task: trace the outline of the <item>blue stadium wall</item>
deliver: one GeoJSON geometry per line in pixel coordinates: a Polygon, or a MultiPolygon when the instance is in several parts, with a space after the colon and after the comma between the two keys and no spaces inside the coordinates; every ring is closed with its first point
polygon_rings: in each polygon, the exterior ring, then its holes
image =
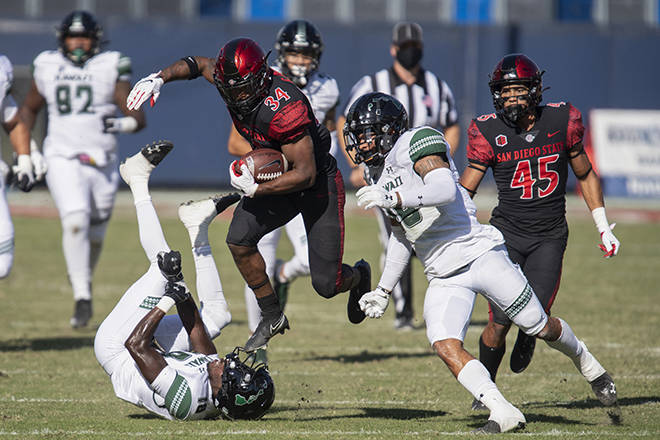
{"type": "MultiPolygon", "coordinates": [[[[479,114],[492,112],[492,103],[487,84],[489,72],[501,56],[512,51],[525,52],[545,70],[544,85],[551,88],[544,93],[544,101],[570,101],[582,111],[587,123],[589,110],[596,108],[660,109],[660,86],[658,86],[660,30],[644,27],[600,27],[590,24],[533,24],[521,26],[451,26],[425,23],[425,51],[423,65],[447,81],[453,90],[461,113],[462,140],[456,160],[460,169],[465,163],[465,131],[471,118],[479,114]]],[[[232,159],[226,149],[230,119],[215,87],[201,79],[166,84],[156,107],[146,109],[148,125],[140,134],[119,136],[121,157],[131,154],[141,145],[161,137],[175,142],[176,150],[153,177],[154,184],[173,186],[228,186],[228,164],[232,159]]],[[[212,20],[189,22],[174,21],[122,22],[115,19],[104,23],[110,49],[118,50],[130,56],[133,62],[134,81],[186,55],[202,55],[213,57],[225,41],[238,36],[249,36],[266,48],[271,48],[275,34],[283,23],[273,22],[240,23],[212,20]]],[[[351,87],[361,76],[391,64],[389,52],[391,24],[363,23],[356,25],[316,23],[323,35],[326,48],[322,58],[322,70],[337,78],[343,98],[347,96],[351,87]]],[[[6,54],[15,65],[28,65],[40,50],[55,48],[56,42],[50,26],[41,26],[32,32],[0,32],[0,51],[6,54]]],[[[342,157],[340,164],[343,170],[348,169],[342,157]]]]}

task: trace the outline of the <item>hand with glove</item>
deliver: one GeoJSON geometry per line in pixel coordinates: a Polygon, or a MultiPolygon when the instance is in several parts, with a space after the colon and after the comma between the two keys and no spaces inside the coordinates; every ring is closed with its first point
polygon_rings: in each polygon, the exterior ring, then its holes
{"type": "Polygon", "coordinates": [[[620,242],[614,235],[612,231],[617,223],[609,224],[608,220],[607,220],[604,207],[600,207],[592,210],[592,215],[598,230],[600,233],[602,244],[599,244],[599,248],[604,252],[603,258],[610,258],[617,255],[620,249],[620,242]]]}
{"type": "Polygon", "coordinates": [[[160,89],[164,83],[164,80],[159,76],[161,72],[161,71],[153,73],[137,82],[132,89],[127,98],[127,108],[130,110],[138,110],[146,100],[150,99],[150,106],[154,106],[160,94],[160,89]]]}
{"type": "Polygon", "coordinates": [[[386,209],[395,208],[398,203],[398,198],[387,192],[378,185],[371,185],[360,188],[356,193],[359,206],[366,210],[375,207],[380,207],[386,209]]]}
{"type": "Polygon", "coordinates": [[[360,307],[367,317],[374,318],[378,318],[382,317],[388,306],[390,294],[382,288],[378,287],[373,291],[365,293],[360,299],[359,302],[360,307]]]}
{"type": "Polygon", "coordinates": [[[192,298],[190,292],[184,280],[176,282],[169,281],[165,288],[165,292],[163,296],[168,297],[174,300],[175,304],[180,304],[192,298]]]}
{"type": "Polygon", "coordinates": [[[47,165],[44,157],[39,149],[35,140],[31,138],[30,145],[30,156],[32,163],[36,182],[42,181],[47,171],[47,165]]]}
{"type": "Polygon", "coordinates": [[[104,129],[103,130],[104,133],[131,133],[136,131],[138,127],[138,121],[134,117],[130,116],[121,117],[117,118],[112,116],[107,116],[103,118],[104,129]]]}
{"type": "Polygon", "coordinates": [[[240,191],[246,196],[252,198],[254,195],[259,185],[255,181],[246,164],[240,160],[238,161],[233,161],[230,165],[229,171],[231,180],[231,185],[235,188],[240,191]]]}
{"type": "Polygon", "coordinates": [[[17,157],[17,164],[13,166],[14,180],[15,184],[23,191],[28,192],[32,189],[35,183],[34,170],[30,155],[26,154],[19,154],[17,157]]]}

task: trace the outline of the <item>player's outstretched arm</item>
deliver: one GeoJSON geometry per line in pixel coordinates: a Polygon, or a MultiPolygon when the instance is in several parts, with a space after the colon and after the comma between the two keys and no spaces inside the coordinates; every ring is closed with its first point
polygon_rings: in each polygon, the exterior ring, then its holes
{"type": "Polygon", "coordinates": [[[472,199],[476,194],[478,188],[487,170],[487,168],[481,165],[470,162],[468,164],[460,178],[459,183],[468,193],[472,199]]]}
{"type": "Polygon", "coordinates": [[[138,81],[130,92],[126,101],[128,110],[137,110],[145,101],[150,100],[151,106],[154,106],[160,94],[160,89],[164,83],[177,80],[188,79],[194,79],[202,75],[205,79],[213,84],[214,59],[200,56],[187,56],[175,62],[169,66],[138,81]]]}
{"type": "Polygon", "coordinates": [[[184,282],[178,282],[167,286],[166,290],[166,294],[175,298],[178,314],[187,333],[188,333],[192,351],[204,354],[216,354],[217,350],[207,332],[198,309],[184,282]],[[171,293],[167,292],[174,291],[171,293]]]}
{"type": "Polygon", "coordinates": [[[143,377],[151,384],[161,372],[168,365],[163,357],[153,346],[152,341],[154,333],[158,325],[166,313],[167,309],[159,303],[159,304],[143,317],[125,342],[125,346],[136,363],[143,377]]]}
{"type": "Polygon", "coordinates": [[[29,131],[34,127],[37,114],[45,104],[45,100],[38,90],[35,81],[32,80],[30,88],[22,105],[19,110],[19,116],[26,125],[29,131]]]}
{"type": "Polygon", "coordinates": [[[118,118],[112,117],[104,119],[104,131],[111,133],[131,133],[139,131],[146,126],[146,119],[144,113],[141,109],[129,110],[127,106],[127,99],[131,89],[130,82],[121,80],[116,82],[114,97],[114,101],[124,116],[123,118],[118,118]]]}

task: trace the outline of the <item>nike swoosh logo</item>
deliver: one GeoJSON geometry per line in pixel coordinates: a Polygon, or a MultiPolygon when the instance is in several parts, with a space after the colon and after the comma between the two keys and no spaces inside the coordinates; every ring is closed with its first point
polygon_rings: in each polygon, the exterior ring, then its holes
{"type": "Polygon", "coordinates": [[[281,315],[280,319],[278,321],[275,325],[271,324],[270,327],[270,333],[273,334],[279,329],[279,327],[283,325],[283,322],[285,318],[284,315],[281,315]]]}
{"type": "Polygon", "coordinates": [[[559,130],[556,131],[552,133],[549,133],[547,134],[548,138],[552,137],[561,131],[559,130]]]}
{"type": "Polygon", "coordinates": [[[278,167],[281,163],[281,160],[277,159],[275,160],[274,160],[269,163],[262,166],[261,169],[267,168],[274,165],[278,165],[278,167]]]}

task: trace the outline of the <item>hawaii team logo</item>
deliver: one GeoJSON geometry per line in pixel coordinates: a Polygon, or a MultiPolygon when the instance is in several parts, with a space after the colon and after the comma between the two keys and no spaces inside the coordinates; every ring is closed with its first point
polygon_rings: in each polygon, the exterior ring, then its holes
{"type": "Polygon", "coordinates": [[[503,147],[508,144],[508,140],[506,136],[504,135],[498,135],[495,139],[496,145],[500,147],[503,147]]]}

